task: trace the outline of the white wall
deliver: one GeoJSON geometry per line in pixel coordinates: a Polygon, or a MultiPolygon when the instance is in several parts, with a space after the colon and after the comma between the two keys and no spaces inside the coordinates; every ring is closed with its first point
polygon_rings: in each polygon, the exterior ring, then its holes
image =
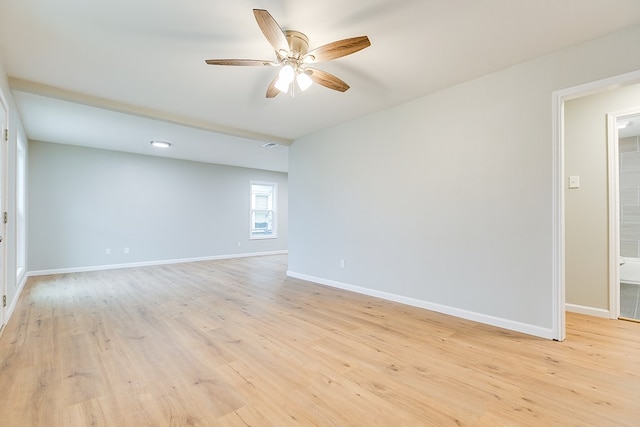
{"type": "Polygon", "coordinates": [[[292,275],[344,287],[354,286],[364,292],[402,298],[428,307],[542,336],[552,337],[553,302],[552,289],[552,93],[557,90],[640,69],[640,27],[633,28],[438,92],[399,106],[333,127],[297,140],[290,150],[290,219],[289,270],[292,275]],[[339,268],[339,259],[345,259],[345,268],[339,268]]]}
{"type": "Polygon", "coordinates": [[[287,250],[287,201],[288,197],[287,174],[282,173],[147,156],[64,145],[29,141],[29,214],[28,271],[35,272],[68,270],[137,263],[146,263],[287,250]],[[250,179],[278,182],[278,239],[249,240],[250,179]],[[106,248],[111,249],[111,255],[106,255],[106,248]],[[129,247],[130,254],[122,253],[129,247]]]}
{"type": "Polygon", "coordinates": [[[571,305],[609,311],[609,261],[608,204],[607,129],[606,114],[640,107],[640,84],[626,87],[565,102],[565,180],[566,252],[566,302],[571,305]],[[568,177],[572,175],[580,176],[580,189],[568,189],[568,177]]]}

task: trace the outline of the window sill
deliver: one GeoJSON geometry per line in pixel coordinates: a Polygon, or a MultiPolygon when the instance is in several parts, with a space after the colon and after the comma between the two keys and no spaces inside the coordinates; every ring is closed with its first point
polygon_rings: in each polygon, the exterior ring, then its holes
{"type": "Polygon", "coordinates": [[[251,240],[257,240],[272,239],[276,239],[279,237],[276,235],[261,235],[255,236],[253,235],[248,238],[251,240]]]}

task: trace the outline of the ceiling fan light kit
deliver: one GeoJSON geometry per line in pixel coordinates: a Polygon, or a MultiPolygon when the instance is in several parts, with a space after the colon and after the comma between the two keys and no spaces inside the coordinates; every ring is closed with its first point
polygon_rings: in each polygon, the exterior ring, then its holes
{"type": "Polygon", "coordinates": [[[287,92],[289,88],[290,83],[292,82],[294,78],[295,72],[293,68],[290,64],[285,64],[281,69],[278,75],[278,77],[275,83],[275,87],[282,92],[287,92]]]}
{"type": "Polygon", "coordinates": [[[210,65],[255,66],[262,65],[281,66],[280,70],[267,88],[266,98],[274,98],[279,92],[288,93],[293,97],[295,93],[293,82],[295,80],[300,90],[306,91],[314,82],[333,90],[344,92],[349,89],[349,85],[334,75],[308,65],[328,61],[349,55],[370,46],[370,42],[367,36],[359,36],[330,43],[309,51],[309,41],[306,35],[298,31],[290,30],[283,30],[266,10],[260,9],[253,10],[258,25],[266,38],[274,49],[277,57],[276,61],[248,59],[212,59],[204,61],[210,65]]]}
{"type": "Polygon", "coordinates": [[[313,82],[309,76],[306,73],[302,72],[304,73],[299,73],[296,77],[296,81],[299,87],[302,91],[304,91],[309,88],[312,84],[313,82]]]}

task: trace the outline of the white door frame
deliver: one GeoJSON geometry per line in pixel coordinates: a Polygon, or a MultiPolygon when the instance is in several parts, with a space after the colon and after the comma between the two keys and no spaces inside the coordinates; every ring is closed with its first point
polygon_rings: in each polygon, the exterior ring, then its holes
{"type": "Polygon", "coordinates": [[[620,228],[619,181],[619,146],[617,126],[617,114],[608,113],[607,116],[607,138],[608,160],[608,189],[609,195],[608,199],[609,233],[609,317],[613,319],[618,319],[620,310],[619,287],[620,228]]]}
{"type": "MultiPolygon", "coordinates": [[[[552,201],[553,216],[552,237],[553,242],[552,255],[552,263],[553,323],[552,332],[554,340],[563,341],[566,337],[566,324],[565,307],[566,301],[565,278],[565,187],[564,154],[565,150],[564,131],[564,102],[570,100],[634,84],[640,83],[640,70],[553,92],[552,97],[552,126],[553,130],[552,143],[553,156],[552,201]]],[[[612,255],[610,250],[610,260],[612,255]]]]}
{"type": "Polygon", "coordinates": [[[6,232],[7,228],[2,218],[2,214],[5,210],[5,205],[7,201],[7,159],[8,149],[7,151],[8,142],[5,136],[5,131],[8,132],[9,126],[9,108],[3,93],[0,90],[0,109],[4,115],[2,119],[2,135],[0,135],[0,236],[2,240],[0,243],[0,331],[4,326],[7,319],[8,301],[6,301],[8,291],[7,287],[6,260],[6,232]]]}

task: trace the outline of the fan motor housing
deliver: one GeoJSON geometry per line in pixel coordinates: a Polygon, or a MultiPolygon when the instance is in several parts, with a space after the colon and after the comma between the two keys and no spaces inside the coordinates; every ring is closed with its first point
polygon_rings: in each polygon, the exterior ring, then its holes
{"type": "Polygon", "coordinates": [[[288,43],[291,52],[295,53],[301,56],[305,55],[308,51],[309,47],[309,42],[308,37],[304,34],[298,31],[292,30],[285,30],[284,33],[288,43]]]}

